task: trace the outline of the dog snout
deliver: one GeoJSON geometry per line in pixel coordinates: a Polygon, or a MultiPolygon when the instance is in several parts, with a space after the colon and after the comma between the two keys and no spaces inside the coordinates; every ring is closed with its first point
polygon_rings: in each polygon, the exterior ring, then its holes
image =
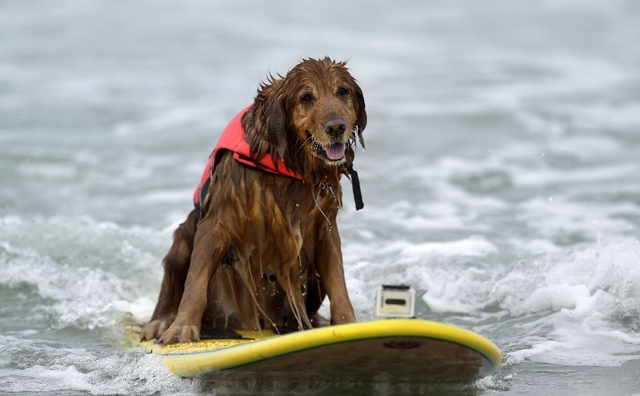
{"type": "Polygon", "coordinates": [[[333,138],[339,138],[343,136],[345,132],[347,127],[347,123],[342,119],[336,118],[338,119],[332,119],[328,121],[324,125],[324,130],[327,134],[333,138]]]}

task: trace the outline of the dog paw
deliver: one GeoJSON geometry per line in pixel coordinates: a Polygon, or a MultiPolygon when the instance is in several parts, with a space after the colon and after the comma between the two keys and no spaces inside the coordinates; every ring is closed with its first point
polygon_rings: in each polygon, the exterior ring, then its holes
{"type": "Polygon", "coordinates": [[[165,345],[180,343],[194,342],[198,342],[200,339],[200,332],[198,327],[194,325],[179,325],[173,324],[165,331],[162,334],[158,340],[158,343],[165,345]]]}
{"type": "Polygon", "coordinates": [[[152,340],[157,339],[162,335],[162,333],[168,329],[171,323],[170,321],[160,319],[158,320],[154,320],[148,323],[144,326],[140,332],[140,341],[152,340]]]}
{"type": "Polygon", "coordinates": [[[313,327],[314,328],[325,327],[330,325],[331,323],[329,319],[328,319],[316,312],[316,313],[312,314],[309,319],[313,327]]]}

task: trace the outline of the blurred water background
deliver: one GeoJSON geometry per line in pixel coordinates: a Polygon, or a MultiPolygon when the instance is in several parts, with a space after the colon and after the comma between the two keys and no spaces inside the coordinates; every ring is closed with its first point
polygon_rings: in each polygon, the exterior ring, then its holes
{"type": "MultiPolygon", "coordinates": [[[[468,388],[437,393],[485,395],[638,395],[640,387],[640,3],[633,0],[584,0],[520,2],[505,0],[324,1],[318,2],[205,1],[3,0],[0,7],[0,394],[20,395],[329,394],[348,392],[328,386],[222,384],[174,378],[155,357],[123,347],[123,320],[148,318],[154,306],[162,275],[160,261],[171,242],[172,231],[191,209],[191,194],[210,151],[228,120],[252,100],[258,85],[270,73],[285,73],[302,58],[327,56],[347,62],[365,93],[369,118],[366,152],[359,151],[356,163],[361,179],[366,209],[355,212],[349,186],[345,186],[345,207],[340,217],[348,287],[360,320],[372,319],[375,289],[381,283],[411,283],[419,290],[419,316],[464,326],[491,338],[504,352],[505,362],[498,372],[468,388]]],[[[429,393],[386,384],[369,389],[349,389],[350,394],[429,393]]]]}

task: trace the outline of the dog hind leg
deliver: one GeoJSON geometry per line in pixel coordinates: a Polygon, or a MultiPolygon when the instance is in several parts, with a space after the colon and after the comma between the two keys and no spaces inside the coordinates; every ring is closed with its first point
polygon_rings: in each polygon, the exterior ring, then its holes
{"type": "Polygon", "coordinates": [[[184,286],[190,265],[191,256],[193,248],[193,242],[198,218],[198,214],[195,210],[190,213],[185,222],[181,224],[174,232],[173,239],[173,244],[163,260],[164,275],[157,304],[151,319],[143,328],[140,335],[141,340],[147,340],[158,339],[163,332],[169,327],[176,317],[181,299],[184,292],[184,286]]]}

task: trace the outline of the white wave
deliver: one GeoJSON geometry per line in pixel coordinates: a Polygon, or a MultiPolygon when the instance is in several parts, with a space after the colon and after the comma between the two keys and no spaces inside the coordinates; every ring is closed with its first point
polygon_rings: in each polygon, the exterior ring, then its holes
{"type": "Polygon", "coordinates": [[[193,394],[198,388],[198,384],[192,381],[178,378],[166,368],[158,355],[132,351],[115,353],[108,356],[97,356],[85,349],[62,347],[45,342],[26,340],[14,337],[0,336],[0,346],[6,351],[4,358],[17,364],[1,370],[0,382],[3,386],[3,392],[24,393],[37,392],[42,393],[75,391],[96,395],[117,394],[144,395],[160,392],[164,394],[193,394]]]}
{"type": "Polygon", "coordinates": [[[579,307],[586,306],[586,311],[591,311],[597,306],[590,303],[600,300],[600,304],[608,302],[608,295],[618,300],[618,309],[630,309],[631,317],[635,313],[640,314],[640,308],[632,302],[640,299],[640,273],[636,265],[640,257],[640,246],[638,241],[631,240],[612,244],[599,249],[593,248],[562,255],[549,255],[531,262],[521,262],[502,279],[497,282],[494,288],[496,299],[515,316],[544,311],[561,311],[567,314],[579,314],[583,311],[579,307]]]}
{"type": "Polygon", "coordinates": [[[159,254],[161,233],[138,227],[125,229],[112,223],[98,223],[89,219],[25,220],[19,217],[5,217],[0,220],[0,229],[7,231],[8,241],[0,241],[0,285],[18,289],[28,285],[33,288],[31,301],[35,304],[35,310],[52,318],[54,328],[74,327],[84,329],[113,326],[129,312],[147,316],[150,312],[148,299],[155,298],[162,273],[159,254]]]}
{"type": "Polygon", "coordinates": [[[618,366],[629,360],[640,358],[640,281],[640,271],[637,264],[640,260],[640,243],[635,239],[597,248],[592,248],[567,254],[549,255],[531,262],[522,262],[497,281],[491,292],[492,297],[514,317],[542,316],[534,329],[524,333],[523,340],[529,340],[531,345],[509,355],[518,362],[525,358],[542,362],[567,365],[589,365],[618,366]],[[547,328],[541,338],[541,327],[547,328]]]}

